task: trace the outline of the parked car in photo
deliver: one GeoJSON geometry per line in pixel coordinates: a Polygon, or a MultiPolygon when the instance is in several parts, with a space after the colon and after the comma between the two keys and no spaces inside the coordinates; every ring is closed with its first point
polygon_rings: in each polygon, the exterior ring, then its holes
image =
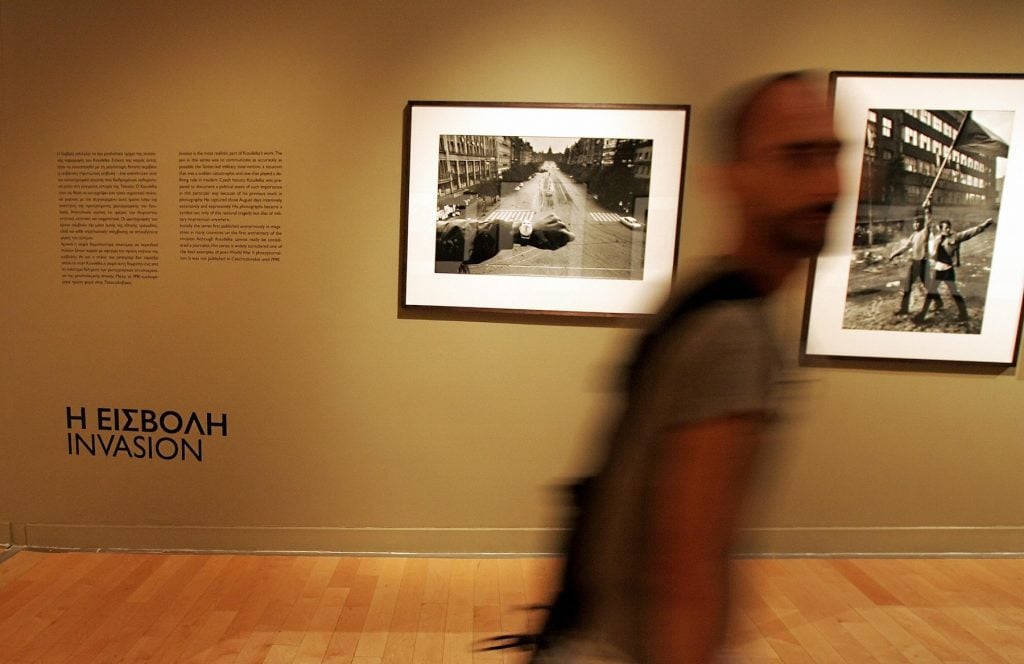
{"type": "Polygon", "coordinates": [[[628,227],[635,230],[641,228],[642,224],[638,220],[633,217],[629,216],[620,216],[619,221],[628,227]]]}

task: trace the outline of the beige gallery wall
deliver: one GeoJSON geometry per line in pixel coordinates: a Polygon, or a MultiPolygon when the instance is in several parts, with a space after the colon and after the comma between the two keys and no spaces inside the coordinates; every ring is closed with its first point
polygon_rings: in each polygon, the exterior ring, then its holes
{"type": "MultiPolygon", "coordinates": [[[[404,110],[408,100],[689,104],[693,113],[679,248],[681,268],[723,248],[729,237],[728,216],[705,184],[713,101],[726,87],[751,76],[784,69],[1015,72],[1024,64],[1024,4],[1013,1],[844,2],[726,0],[447,2],[73,2],[1,0],[0,289],[3,305],[0,434],[0,543],[45,547],[451,552],[524,552],[552,550],[560,513],[553,486],[580,469],[617,396],[605,386],[636,330],[628,324],[502,315],[403,312],[399,306],[404,110]],[[158,160],[159,279],[123,286],[61,285],[56,181],[58,152],[152,151],[158,160]],[[192,151],[280,151],[284,161],[283,251],[278,263],[192,263],[178,259],[177,154],[192,151]],[[229,434],[206,439],[201,463],[68,454],[66,410],[126,408],[227,413],[229,434]]],[[[771,458],[751,522],[750,550],[773,552],[1024,551],[1024,450],[1020,404],[1024,388],[1018,369],[986,371],[866,362],[809,368],[801,419],[788,428],[789,443],[771,458]]],[[[803,276],[788,289],[782,311],[797,332],[803,308],[803,276]]]]}

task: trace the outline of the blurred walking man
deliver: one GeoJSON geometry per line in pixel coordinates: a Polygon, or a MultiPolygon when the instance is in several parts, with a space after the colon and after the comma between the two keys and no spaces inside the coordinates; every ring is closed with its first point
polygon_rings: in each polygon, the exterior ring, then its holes
{"type": "Polygon", "coordinates": [[[729,558],[742,503],[772,414],[780,361],[766,318],[766,300],[803,261],[821,251],[838,189],[837,155],[839,148],[824,90],[804,74],[788,74],[747,89],[727,128],[732,135],[722,179],[740,207],[739,243],[715,271],[671,298],[638,348],[628,379],[628,399],[595,474],[584,486],[578,521],[568,550],[562,591],[537,642],[536,662],[626,662],[666,664],[710,664],[727,626],[729,558]]]}

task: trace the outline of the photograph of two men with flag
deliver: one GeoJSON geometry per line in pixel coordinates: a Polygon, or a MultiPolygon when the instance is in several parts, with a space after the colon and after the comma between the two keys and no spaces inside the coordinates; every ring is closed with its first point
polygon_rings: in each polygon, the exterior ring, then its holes
{"type": "Polygon", "coordinates": [[[996,231],[994,221],[998,218],[1014,112],[925,109],[870,109],[865,130],[864,150],[844,321],[844,327],[855,329],[900,330],[974,334],[980,332],[996,231]]]}
{"type": "Polygon", "coordinates": [[[1024,76],[1017,74],[954,74],[833,72],[836,129],[844,145],[840,158],[843,187],[826,247],[813,264],[804,335],[804,355],[940,360],[1014,364],[1018,352],[1024,278],[1024,76]]]}

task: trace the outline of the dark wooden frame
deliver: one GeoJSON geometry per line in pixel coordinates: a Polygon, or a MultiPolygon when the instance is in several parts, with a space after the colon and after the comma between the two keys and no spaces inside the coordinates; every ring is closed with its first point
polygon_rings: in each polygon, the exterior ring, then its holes
{"type": "Polygon", "coordinates": [[[400,305],[404,311],[454,310],[595,317],[645,316],[653,312],[670,290],[675,271],[690,114],[689,105],[600,105],[428,101],[410,101],[406,107],[400,305]],[[434,264],[434,233],[428,229],[431,216],[436,221],[438,178],[438,142],[441,135],[607,137],[647,139],[655,141],[651,182],[651,217],[643,231],[647,236],[643,245],[643,279],[603,279],[562,276],[553,277],[512,275],[438,274],[434,264]],[[589,135],[588,130],[601,129],[597,136],[589,135]]]}

